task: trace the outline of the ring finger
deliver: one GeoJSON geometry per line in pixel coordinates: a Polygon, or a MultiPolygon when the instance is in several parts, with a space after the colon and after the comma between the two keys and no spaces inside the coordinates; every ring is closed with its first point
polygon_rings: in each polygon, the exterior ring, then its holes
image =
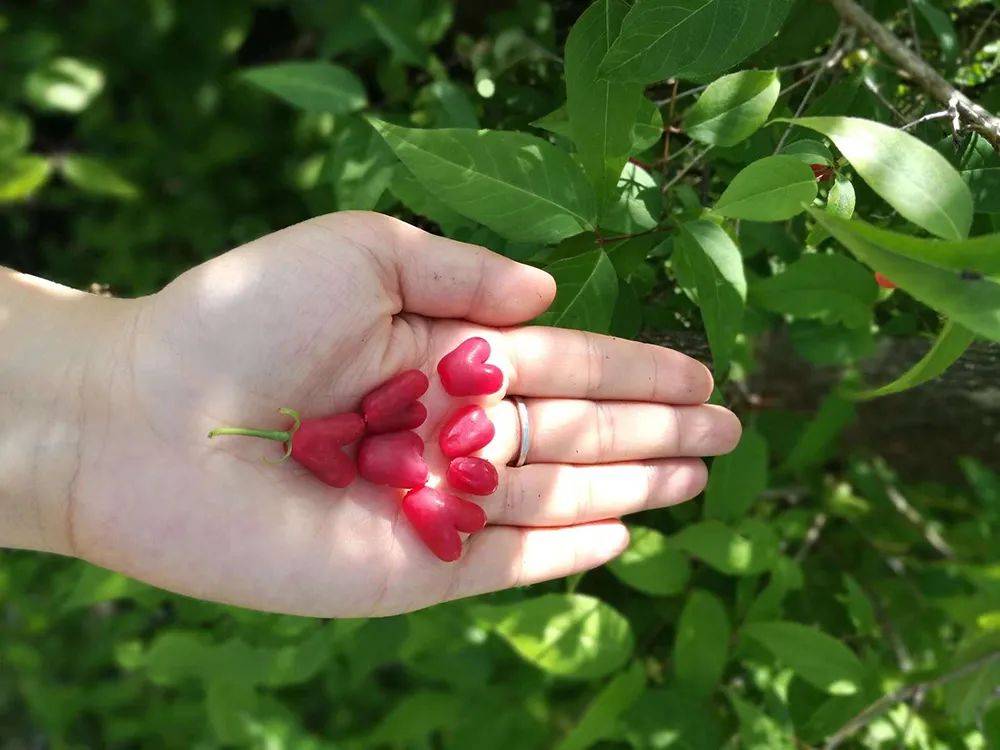
{"type": "MultiPolygon", "coordinates": [[[[740,440],[741,424],[733,413],[722,407],[712,405],[674,406],[641,402],[600,402],[570,399],[524,399],[527,409],[529,434],[527,463],[599,464],[678,457],[695,457],[719,455],[731,451],[740,440]]],[[[516,408],[511,401],[503,401],[492,410],[491,416],[496,426],[496,438],[484,452],[484,456],[501,466],[517,457],[521,436],[521,429],[516,408]]]]}

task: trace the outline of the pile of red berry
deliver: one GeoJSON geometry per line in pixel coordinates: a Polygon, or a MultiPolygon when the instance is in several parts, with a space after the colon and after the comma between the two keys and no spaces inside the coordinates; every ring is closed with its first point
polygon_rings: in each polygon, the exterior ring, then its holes
{"type": "MultiPolygon", "coordinates": [[[[479,505],[437,487],[428,486],[429,472],[424,456],[424,442],[414,430],[426,422],[427,410],[419,400],[430,387],[427,375],[418,370],[407,370],[390,379],[363,397],[360,413],[344,413],[320,418],[300,419],[292,410],[281,410],[295,419],[295,426],[286,432],[237,428],[218,428],[209,435],[248,435],[286,442],[288,454],[324,483],[339,488],[347,487],[359,476],[376,485],[408,490],[402,500],[402,511],[422,541],[440,560],[455,561],[462,553],[461,533],[474,533],[486,526],[486,514],[479,505]],[[343,448],[359,440],[356,463],[343,448]]],[[[498,485],[498,470],[487,460],[471,455],[489,444],[496,430],[481,405],[463,405],[444,421],[438,435],[439,448],[450,462],[444,478],[452,490],[483,496],[493,493],[498,485]]],[[[437,369],[444,390],[453,397],[483,396],[497,392],[504,383],[500,368],[486,363],[491,351],[488,341],[477,337],[468,339],[440,360],[437,369]]]]}

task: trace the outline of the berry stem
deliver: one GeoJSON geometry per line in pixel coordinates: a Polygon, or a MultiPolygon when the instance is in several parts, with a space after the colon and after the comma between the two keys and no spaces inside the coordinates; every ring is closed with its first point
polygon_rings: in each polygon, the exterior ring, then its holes
{"type": "Polygon", "coordinates": [[[287,430],[266,430],[238,427],[220,427],[212,429],[208,434],[209,439],[218,436],[244,436],[261,438],[286,443],[286,451],[282,460],[286,459],[291,454],[292,446],[292,438],[301,425],[300,415],[294,409],[280,408],[278,412],[295,420],[293,426],[287,430]]]}

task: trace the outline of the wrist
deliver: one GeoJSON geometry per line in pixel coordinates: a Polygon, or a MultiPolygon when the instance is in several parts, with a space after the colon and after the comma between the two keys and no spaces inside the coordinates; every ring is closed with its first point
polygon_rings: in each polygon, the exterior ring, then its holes
{"type": "Polygon", "coordinates": [[[16,547],[70,554],[74,553],[73,505],[80,490],[78,480],[93,452],[100,423],[106,424],[114,407],[113,370],[125,360],[138,302],[101,298],[0,268],[0,351],[4,352],[5,365],[0,372],[0,477],[0,547],[16,547]]]}

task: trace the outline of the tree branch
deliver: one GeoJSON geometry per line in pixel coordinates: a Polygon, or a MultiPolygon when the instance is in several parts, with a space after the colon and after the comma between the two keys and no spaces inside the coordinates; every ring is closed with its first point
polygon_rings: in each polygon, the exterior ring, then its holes
{"type": "Polygon", "coordinates": [[[994,651],[963,665],[932,680],[901,687],[877,700],[857,715],[830,737],[823,750],[834,750],[854,734],[894,705],[909,700],[920,693],[948,683],[965,676],[1000,659],[1000,652],[994,651]]]}
{"type": "Polygon", "coordinates": [[[862,32],[884,53],[905,71],[918,85],[943,104],[955,108],[970,127],[988,140],[996,150],[1000,151],[1000,119],[967,97],[944,78],[939,73],[853,0],[829,0],[843,20],[862,32]]]}

